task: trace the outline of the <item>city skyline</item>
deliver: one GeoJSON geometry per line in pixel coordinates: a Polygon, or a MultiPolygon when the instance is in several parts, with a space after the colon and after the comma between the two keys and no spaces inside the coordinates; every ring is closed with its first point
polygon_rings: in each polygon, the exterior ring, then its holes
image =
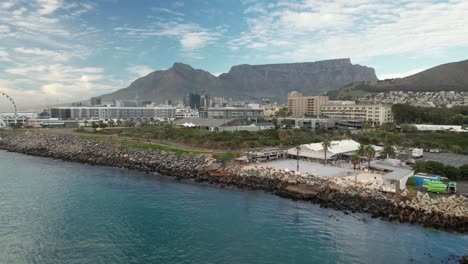
{"type": "Polygon", "coordinates": [[[411,0],[398,3],[382,1],[355,1],[351,3],[342,0],[326,1],[272,1],[266,2],[250,0],[238,1],[133,1],[90,1],[78,2],[55,0],[38,0],[34,1],[2,1],[0,11],[0,89],[13,97],[21,110],[31,106],[42,106],[55,103],[58,97],[62,103],[84,99],[126,87],[135,79],[155,70],[166,70],[176,61],[186,63],[217,75],[238,64],[263,64],[314,61],[346,57],[350,57],[353,63],[374,67],[379,79],[406,76],[443,63],[458,61],[468,58],[468,30],[464,25],[468,24],[468,1],[428,1],[411,0]]]}

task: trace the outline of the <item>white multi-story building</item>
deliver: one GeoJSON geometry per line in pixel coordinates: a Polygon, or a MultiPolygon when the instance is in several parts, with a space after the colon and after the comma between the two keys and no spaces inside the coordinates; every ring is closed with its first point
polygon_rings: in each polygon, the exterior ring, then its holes
{"type": "Polygon", "coordinates": [[[192,109],[188,108],[181,107],[177,107],[176,110],[176,118],[199,118],[199,111],[197,110],[192,109]]]}
{"type": "Polygon", "coordinates": [[[230,119],[256,119],[263,115],[263,109],[259,108],[243,107],[214,107],[204,110],[200,111],[200,117],[205,118],[209,118],[230,119]]]}
{"type": "Polygon", "coordinates": [[[321,115],[325,117],[336,119],[340,119],[359,120],[367,121],[373,125],[381,125],[381,124],[394,121],[393,114],[391,109],[391,105],[375,104],[361,104],[345,105],[329,104],[321,106],[321,115]]]}
{"type": "Polygon", "coordinates": [[[176,108],[172,106],[141,107],[115,107],[109,106],[87,107],[56,107],[50,109],[52,119],[53,118],[57,118],[63,120],[99,120],[122,119],[139,119],[137,118],[146,119],[152,118],[159,119],[172,119],[176,117],[176,108]]]}

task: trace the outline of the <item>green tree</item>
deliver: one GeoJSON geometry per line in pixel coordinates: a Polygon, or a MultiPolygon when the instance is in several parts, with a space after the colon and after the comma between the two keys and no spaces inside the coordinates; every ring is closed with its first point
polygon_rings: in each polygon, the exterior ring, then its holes
{"type": "Polygon", "coordinates": [[[119,126],[122,126],[123,124],[122,120],[121,119],[117,119],[116,123],[118,127],[119,126]]]}
{"type": "Polygon", "coordinates": [[[415,162],[412,166],[412,169],[416,172],[414,173],[422,172],[426,172],[426,162],[422,160],[419,160],[415,162]]]}
{"type": "Polygon", "coordinates": [[[108,122],[108,125],[111,127],[113,127],[115,124],[114,120],[112,119],[111,118],[108,122]]]}
{"type": "Polygon", "coordinates": [[[385,131],[390,132],[394,132],[396,129],[395,124],[390,122],[386,122],[388,123],[383,123],[380,128],[385,131]]]}
{"type": "Polygon", "coordinates": [[[355,154],[351,156],[351,162],[353,165],[354,170],[356,170],[356,165],[359,164],[361,159],[359,155],[355,154]]]}
{"type": "Polygon", "coordinates": [[[468,180],[468,164],[465,164],[459,167],[460,175],[462,179],[468,180]]]}
{"type": "Polygon", "coordinates": [[[97,123],[93,121],[91,122],[91,126],[93,129],[97,129],[99,127],[98,123],[97,123]]]}
{"type": "Polygon", "coordinates": [[[289,116],[290,113],[288,113],[288,109],[285,107],[280,109],[277,112],[277,116],[280,117],[285,117],[289,116]]]}
{"type": "Polygon", "coordinates": [[[394,148],[392,146],[388,145],[385,145],[381,153],[381,156],[385,158],[394,158],[396,157],[396,153],[394,148]]]}
{"type": "Polygon", "coordinates": [[[366,155],[366,146],[362,144],[358,147],[358,149],[356,153],[357,154],[361,157],[367,156],[366,155]]]}
{"type": "Polygon", "coordinates": [[[368,145],[365,148],[365,155],[367,159],[368,163],[368,167],[370,167],[370,162],[372,161],[376,154],[375,150],[372,146],[368,145]]]}
{"type": "Polygon", "coordinates": [[[89,122],[86,120],[83,122],[85,127],[87,127],[89,122]]]}
{"type": "Polygon", "coordinates": [[[452,180],[456,180],[460,179],[460,172],[459,168],[450,165],[446,165],[444,169],[444,173],[445,177],[446,177],[452,180]]]}
{"type": "Polygon", "coordinates": [[[287,131],[284,130],[280,130],[278,134],[278,138],[280,141],[281,145],[284,145],[285,142],[287,142],[289,137],[287,131]]]}
{"type": "Polygon", "coordinates": [[[445,175],[444,166],[445,165],[440,162],[434,161],[427,161],[425,165],[426,165],[426,172],[432,173],[438,175],[444,176],[445,175]]]}
{"type": "Polygon", "coordinates": [[[102,121],[104,120],[99,120],[98,123],[98,127],[102,128],[106,128],[107,126],[107,124],[102,121]]]}
{"type": "Polygon", "coordinates": [[[414,132],[418,130],[417,129],[414,125],[406,124],[401,124],[400,127],[402,132],[406,132],[406,133],[410,132],[414,132]]]}
{"type": "Polygon", "coordinates": [[[327,155],[328,151],[331,146],[331,140],[327,137],[326,136],[323,140],[322,144],[321,144],[323,148],[324,154],[324,163],[326,166],[327,162],[327,155]]]}
{"type": "Polygon", "coordinates": [[[417,185],[416,181],[414,177],[409,177],[406,184],[408,186],[417,186],[417,185]]]}

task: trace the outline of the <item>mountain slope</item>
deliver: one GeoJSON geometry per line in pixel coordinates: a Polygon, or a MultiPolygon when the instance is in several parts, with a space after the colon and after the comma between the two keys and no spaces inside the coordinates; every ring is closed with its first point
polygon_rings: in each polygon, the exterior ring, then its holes
{"type": "Polygon", "coordinates": [[[236,99],[252,99],[267,98],[284,101],[288,92],[294,90],[301,92],[308,95],[313,95],[339,88],[346,84],[358,82],[372,82],[377,81],[374,69],[358,65],[353,65],[349,59],[338,59],[314,62],[261,65],[243,65],[233,66],[230,71],[217,77],[203,70],[195,69],[188,65],[176,62],[170,69],[163,71],[156,71],[136,80],[128,87],[109,94],[103,95],[103,101],[110,101],[116,99],[132,99],[136,97],[160,103],[167,99],[178,100],[191,91],[201,93],[208,93],[213,96],[220,97],[230,97],[236,99]]]}
{"type": "Polygon", "coordinates": [[[437,66],[413,75],[404,78],[383,80],[375,83],[358,83],[344,87],[335,91],[331,91],[327,93],[331,98],[338,99],[356,99],[356,97],[361,97],[368,93],[375,93],[391,91],[402,91],[425,92],[452,91],[468,91],[468,60],[444,64],[437,66]]]}

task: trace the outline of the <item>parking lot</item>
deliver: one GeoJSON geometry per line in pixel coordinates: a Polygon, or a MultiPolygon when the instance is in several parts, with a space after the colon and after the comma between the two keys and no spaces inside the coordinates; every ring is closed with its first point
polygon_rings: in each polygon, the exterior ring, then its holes
{"type": "Polygon", "coordinates": [[[468,155],[464,155],[449,153],[434,153],[424,152],[424,156],[423,156],[422,160],[429,160],[438,161],[445,164],[446,165],[450,165],[458,167],[465,164],[468,164],[468,155]]]}

